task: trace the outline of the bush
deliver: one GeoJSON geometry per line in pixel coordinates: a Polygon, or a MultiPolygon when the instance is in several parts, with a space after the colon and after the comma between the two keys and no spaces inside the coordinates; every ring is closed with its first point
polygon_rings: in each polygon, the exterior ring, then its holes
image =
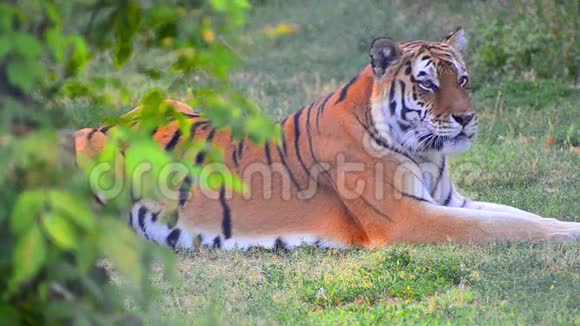
{"type": "Polygon", "coordinates": [[[579,67],[578,54],[578,40],[577,36],[579,15],[578,1],[538,0],[520,0],[507,2],[504,4],[483,4],[478,7],[482,11],[481,20],[477,22],[472,38],[474,42],[473,55],[476,70],[482,79],[491,80],[497,77],[526,78],[532,78],[539,77],[543,78],[562,77],[577,80],[579,67]]]}
{"type": "MultiPolygon", "coordinates": [[[[257,142],[274,136],[277,131],[254,105],[231,89],[228,79],[229,71],[240,61],[229,47],[236,42],[236,32],[242,23],[249,6],[246,0],[216,0],[188,2],[172,1],[103,0],[87,1],[74,0],[60,1],[10,1],[0,4],[0,146],[0,314],[5,323],[46,324],[62,323],[121,324],[139,322],[139,317],[127,313],[125,299],[129,296],[138,309],[146,309],[153,298],[150,276],[153,261],[165,262],[167,276],[172,274],[172,255],[163,249],[141,241],[120,217],[125,215],[130,204],[130,184],[118,198],[111,200],[105,208],[98,207],[89,188],[88,176],[74,167],[75,158],[64,151],[56,128],[70,125],[71,116],[57,104],[81,98],[90,101],[97,110],[108,110],[116,105],[108,94],[107,85],[114,85],[119,92],[129,93],[122,81],[109,76],[88,77],[84,73],[90,64],[100,58],[111,58],[117,70],[132,60],[134,49],[157,49],[172,58],[171,66],[164,71],[144,71],[151,78],[165,74],[203,74],[195,100],[215,126],[222,128],[230,127],[236,137],[248,137],[257,142]],[[132,285],[122,292],[110,282],[102,261],[111,262],[118,273],[132,285]]],[[[162,105],[163,91],[152,89],[143,99],[145,124],[136,130],[126,128],[128,121],[118,120],[120,129],[100,160],[112,160],[120,154],[121,143],[130,147],[138,143],[140,151],[133,150],[125,161],[126,167],[145,159],[154,166],[178,159],[162,150],[151,138],[147,128],[164,123],[176,113],[162,105]]],[[[181,119],[180,126],[189,130],[186,119],[181,119]]]]}

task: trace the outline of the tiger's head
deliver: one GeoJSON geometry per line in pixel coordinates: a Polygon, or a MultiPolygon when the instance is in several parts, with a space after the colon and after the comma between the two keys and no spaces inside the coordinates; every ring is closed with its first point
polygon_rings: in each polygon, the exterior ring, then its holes
{"type": "Polygon", "coordinates": [[[372,117],[375,128],[383,138],[412,154],[433,152],[446,153],[460,152],[468,149],[477,127],[477,117],[471,101],[469,76],[463,58],[467,45],[467,41],[463,30],[459,28],[439,42],[418,41],[398,44],[387,38],[379,38],[374,40],[371,46],[370,55],[374,76],[372,96],[372,117]]]}

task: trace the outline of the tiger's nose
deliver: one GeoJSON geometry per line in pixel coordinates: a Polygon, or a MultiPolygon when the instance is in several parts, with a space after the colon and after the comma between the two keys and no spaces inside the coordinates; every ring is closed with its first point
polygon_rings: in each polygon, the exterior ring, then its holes
{"type": "Polygon", "coordinates": [[[475,116],[475,114],[473,113],[462,113],[460,114],[451,114],[452,118],[458,123],[463,126],[466,126],[475,116]]]}

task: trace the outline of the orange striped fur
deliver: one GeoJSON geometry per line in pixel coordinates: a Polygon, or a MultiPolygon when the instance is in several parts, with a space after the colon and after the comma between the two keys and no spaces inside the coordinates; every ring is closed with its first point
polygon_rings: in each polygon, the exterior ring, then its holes
{"type": "MultiPolygon", "coordinates": [[[[224,188],[208,197],[202,188],[185,184],[175,225],[160,223],[158,216],[167,213],[163,205],[145,199],[135,202],[129,218],[135,229],[149,239],[175,248],[205,246],[227,249],[257,246],[272,248],[292,248],[302,244],[333,247],[359,246],[373,248],[398,242],[427,243],[454,241],[463,243],[526,239],[579,239],[580,224],[547,219],[509,206],[469,200],[458,193],[450,178],[447,154],[468,149],[477,126],[477,117],[470,98],[468,74],[463,59],[466,43],[464,32],[460,28],[440,42],[419,41],[397,44],[385,38],[375,40],[370,51],[371,63],[344,86],[297,111],[281,122],[283,137],[282,144],[255,145],[248,140],[233,142],[229,130],[216,130],[202,117],[192,116],[192,138],[181,137],[176,124],[171,124],[156,131],[153,137],[167,150],[193,139],[206,139],[223,149],[228,168],[242,177],[251,194],[231,193],[224,188]],[[268,174],[251,174],[252,169],[268,174]],[[351,162],[359,168],[349,170],[351,162]]],[[[94,157],[107,141],[106,129],[81,129],[75,136],[77,153],[94,157]]],[[[193,110],[180,101],[168,102],[184,114],[193,114],[193,110]]]]}

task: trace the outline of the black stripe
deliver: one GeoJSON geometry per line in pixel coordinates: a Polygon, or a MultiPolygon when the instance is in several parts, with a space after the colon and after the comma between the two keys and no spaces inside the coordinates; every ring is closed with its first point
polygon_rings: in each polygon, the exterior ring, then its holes
{"type": "Polygon", "coordinates": [[[93,194],[93,196],[96,201],[100,206],[104,206],[105,204],[97,195],[93,194]]]}
{"type": "Polygon", "coordinates": [[[273,250],[277,250],[275,251],[282,250],[287,250],[286,245],[280,237],[278,237],[275,241],[273,246],[273,250]]]}
{"type": "Polygon", "coordinates": [[[139,208],[138,213],[138,224],[141,230],[144,234],[146,234],[145,221],[145,217],[147,213],[147,209],[143,206],[139,208]]]}
{"type": "Polygon", "coordinates": [[[351,86],[355,83],[358,78],[358,75],[357,75],[346,84],[342,89],[340,93],[340,95],[335,104],[337,104],[343,101],[347,96],[348,91],[351,86]]]}
{"type": "Polygon", "coordinates": [[[405,97],[405,83],[401,80],[399,80],[400,85],[401,89],[401,119],[403,120],[407,120],[405,115],[409,112],[416,112],[421,118],[421,110],[412,109],[408,107],[407,108],[405,97]]]}
{"type": "Polygon", "coordinates": [[[390,86],[389,96],[390,106],[390,110],[391,116],[394,116],[396,112],[396,107],[397,103],[395,97],[395,82],[393,81],[390,86]]]}
{"type": "Polygon", "coordinates": [[[375,130],[374,127],[366,125],[356,114],[353,114],[358,123],[366,130],[370,133],[369,134],[378,145],[388,150],[392,151],[396,153],[404,156],[408,159],[414,163],[418,165],[418,162],[406,153],[402,151],[390,146],[375,130]]]}
{"type": "Polygon", "coordinates": [[[196,157],[196,159],[195,163],[199,165],[199,164],[203,163],[203,162],[205,158],[205,150],[201,150],[196,157]]]}
{"type": "Polygon", "coordinates": [[[181,230],[177,228],[172,230],[166,239],[166,244],[172,248],[173,249],[177,248],[176,247],[176,244],[179,239],[181,232],[181,230]]]}
{"type": "Polygon", "coordinates": [[[430,200],[420,197],[418,197],[414,195],[402,192],[400,192],[400,194],[406,197],[412,198],[419,201],[425,202],[432,203],[430,200]]]}
{"type": "Polygon", "coordinates": [[[300,148],[299,141],[301,132],[300,129],[300,117],[303,111],[304,110],[299,110],[301,111],[296,112],[294,116],[294,132],[295,134],[294,145],[297,158],[300,164],[303,168],[305,172],[308,177],[311,177],[310,172],[308,168],[303,160],[300,150],[300,148]]]}
{"type": "Polygon", "coordinates": [[[198,128],[203,125],[208,124],[208,122],[206,121],[198,121],[194,123],[193,123],[190,130],[191,130],[191,137],[193,138],[195,135],[198,128]]]}
{"type": "Polygon", "coordinates": [[[159,214],[159,212],[154,212],[156,213],[152,213],[152,217],[151,220],[153,223],[157,221],[159,214]]]}
{"type": "Polygon", "coordinates": [[[320,132],[319,125],[320,118],[323,113],[324,110],[326,105],[329,100],[334,94],[334,92],[332,92],[325,98],[320,106],[319,106],[316,119],[316,125],[318,132],[320,132]]]}
{"type": "MultiPolygon", "coordinates": [[[[237,169],[239,167],[239,163],[237,153],[236,148],[232,146],[232,159],[234,163],[234,165],[237,169]]],[[[232,144],[234,142],[233,138],[233,134],[232,132],[231,140],[232,144]]]]}
{"type": "Polygon", "coordinates": [[[281,137],[282,142],[283,150],[284,155],[287,155],[287,144],[285,132],[285,125],[286,119],[284,119],[282,123],[282,133],[281,137]]]}
{"type": "Polygon", "coordinates": [[[212,142],[214,138],[216,133],[216,129],[215,128],[211,130],[207,139],[206,140],[207,143],[211,143],[212,142]]]}
{"type": "Polygon", "coordinates": [[[404,132],[408,131],[411,127],[410,125],[406,124],[399,120],[397,120],[397,124],[400,129],[404,132]]]}
{"type": "Polygon", "coordinates": [[[309,147],[311,155],[313,159],[316,163],[317,160],[314,154],[311,133],[311,119],[310,119],[313,106],[313,104],[312,104],[308,107],[307,111],[306,122],[306,129],[309,147]]]}
{"type": "Polygon", "coordinates": [[[213,127],[206,139],[206,148],[200,151],[196,157],[196,164],[200,164],[203,163],[204,160],[208,150],[207,146],[211,146],[211,144],[215,135],[216,131],[215,127],[214,129],[213,127]]]}
{"type": "Polygon", "coordinates": [[[236,148],[232,149],[232,159],[234,163],[234,165],[237,169],[239,166],[239,162],[237,156],[237,154],[235,149],[236,148]]]}
{"type": "Polygon", "coordinates": [[[321,248],[322,244],[322,240],[320,238],[318,239],[314,242],[314,246],[317,248],[321,248]]]}
{"type": "Polygon", "coordinates": [[[382,216],[388,220],[391,221],[393,220],[387,215],[379,209],[377,208],[366,199],[363,196],[358,197],[369,207],[378,214],[382,216]]]}
{"type": "Polygon", "coordinates": [[[447,197],[443,202],[442,204],[443,206],[447,206],[450,202],[452,198],[452,193],[453,193],[450,189],[450,191],[447,197]]]}
{"type": "Polygon", "coordinates": [[[189,113],[181,112],[181,114],[187,117],[192,118],[196,118],[200,117],[200,114],[196,112],[192,113],[189,113]]]}
{"type": "Polygon", "coordinates": [[[244,149],[244,143],[245,139],[242,139],[240,143],[238,145],[238,156],[241,160],[242,158],[242,157],[244,149]]]}
{"type": "Polygon", "coordinates": [[[192,180],[191,176],[187,175],[184,179],[179,189],[179,207],[183,207],[186,201],[188,200],[189,194],[191,190],[192,184],[192,180]]]}
{"type": "Polygon", "coordinates": [[[222,207],[223,212],[222,221],[222,229],[224,236],[225,240],[231,238],[232,234],[231,225],[231,211],[225,197],[225,189],[222,185],[222,187],[220,190],[219,196],[219,200],[222,207]]]}
{"type": "Polygon", "coordinates": [[[270,151],[269,144],[270,143],[266,142],[264,147],[266,158],[268,165],[271,165],[272,163],[271,153],[270,151]]]}
{"type": "Polygon", "coordinates": [[[176,130],[169,142],[166,144],[165,149],[166,151],[170,151],[171,150],[175,147],[179,140],[181,136],[181,132],[180,129],[176,129],[176,130]]]}
{"type": "Polygon", "coordinates": [[[461,205],[461,206],[463,209],[466,205],[468,201],[466,200],[468,199],[463,199],[463,201],[461,205]]]}
{"type": "Polygon", "coordinates": [[[108,130],[112,128],[114,126],[106,126],[102,127],[98,130],[104,134],[107,134],[108,130]]]}
{"type": "Polygon", "coordinates": [[[242,159],[243,152],[244,148],[244,139],[238,144],[237,148],[235,147],[232,148],[232,159],[236,168],[240,167],[239,166],[239,160],[242,159]]]}
{"type": "Polygon", "coordinates": [[[300,188],[299,184],[291,171],[288,166],[281,149],[280,150],[280,146],[277,145],[276,147],[280,157],[281,162],[287,171],[290,177],[293,184],[294,184],[298,191],[301,191],[301,186],[300,188]]]}
{"type": "Polygon", "coordinates": [[[100,130],[93,128],[89,134],[87,135],[87,139],[90,141],[94,135],[94,134],[100,130]]]}
{"type": "Polygon", "coordinates": [[[310,106],[308,109],[306,125],[307,136],[310,154],[315,164],[320,170],[328,179],[329,182],[334,186],[331,175],[330,174],[322,165],[318,159],[315,154],[314,147],[312,139],[311,132],[310,121],[311,123],[310,117],[313,106],[310,106]]]}
{"type": "Polygon", "coordinates": [[[400,45],[400,46],[404,48],[409,47],[417,46],[422,44],[425,42],[423,41],[413,41],[409,42],[405,42],[400,45]]]}
{"type": "Polygon", "coordinates": [[[437,189],[442,177],[445,170],[446,164],[446,158],[443,158],[443,160],[441,165],[439,168],[438,173],[439,173],[433,185],[433,189],[431,193],[431,196],[434,196],[433,195],[437,189]]]}
{"type": "Polygon", "coordinates": [[[216,249],[220,249],[221,247],[221,240],[220,236],[216,236],[213,241],[213,248],[216,249]]]}
{"type": "Polygon", "coordinates": [[[308,107],[307,111],[306,122],[306,127],[307,137],[309,148],[310,153],[314,163],[322,169],[322,167],[316,156],[314,152],[314,148],[312,140],[311,131],[311,116],[312,108],[314,107],[314,103],[308,107]]]}

